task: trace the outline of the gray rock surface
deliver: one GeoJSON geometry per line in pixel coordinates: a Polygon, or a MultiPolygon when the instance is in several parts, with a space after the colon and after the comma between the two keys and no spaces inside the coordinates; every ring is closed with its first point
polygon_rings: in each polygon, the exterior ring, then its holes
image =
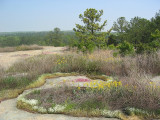
{"type": "Polygon", "coordinates": [[[59,114],[45,114],[31,113],[21,110],[17,109],[16,106],[16,99],[10,99],[12,100],[7,100],[2,102],[0,105],[0,120],[117,120],[119,119],[111,118],[91,118],[79,117],[75,117],[59,114]]]}
{"type": "Polygon", "coordinates": [[[150,80],[154,83],[156,84],[154,85],[160,85],[160,76],[155,76],[157,77],[154,77],[150,80]]]}

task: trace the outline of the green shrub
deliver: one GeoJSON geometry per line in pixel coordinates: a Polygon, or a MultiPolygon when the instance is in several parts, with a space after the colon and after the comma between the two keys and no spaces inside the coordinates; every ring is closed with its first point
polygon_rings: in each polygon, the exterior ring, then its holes
{"type": "Polygon", "coordinates": [[[28,84],[32,82],[33,81],[26,77],[14,77],[10,76],[8,77],[2,78],[0,81],[0,90],[7,89],[24,88],[22,87],[24,87],[28,85],[30,85],[28,84]]]}
{"type": "Polygon", "coordinates": [[[40,94],[40,90],[34,90],[33,93],[36,94],[40,94]]]}
{"type": "Polygon", "coordinates": [[[134,53],[134,46],[133,45],[126,41],[125,41],[121,43],[116,47],[119,49],[119,53],[123,56],[130,55],[134,53]]]}
{"type": "Polygon", "coordinates": [[[90,40],[86,40],[88,41],[83,42],[85,41],[81,41],[81,42],[77,44],[79,50],[83,52],[84,53],[90,52],[89,53],[93,52],[96,46],[94,42],[90,40]]]}
{"type": "Polygon", "coordinates": [[[92,110],[97,109],[99,108],[100,109],[104,109],[105,107],[102,102],[101,102],[94,98],[95,99],[90,99],[83,102],[78,105],[80,108],[80,109],[85,110],[91,110],[94,109],[92,110]]]}
{"type": "Polygon", "coordinates": [[[154,51],[158,51],[156,50],[160,49],[160,40],[155,40],[153,41],[148,45],[154,49],[154,51]]]}
{"type": "Polygon", "coordinates": [[[113,45],[115,44],[110,44],[112,45],[108,45],[108,48],[112,50],[115,50],[117,48],[113,45]]]}

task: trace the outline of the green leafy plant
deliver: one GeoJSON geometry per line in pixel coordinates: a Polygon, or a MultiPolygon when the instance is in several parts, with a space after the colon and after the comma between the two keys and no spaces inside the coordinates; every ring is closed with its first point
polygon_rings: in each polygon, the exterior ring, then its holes
{"type": "Polygon", "coordinates": [[[119,53],[123,56],[130,55],[134,53],[134,46],[128,42],[127,41],[123,41],[125,42],[120,43],[117,48],[119,49],[119,53]]]}
{"type": "Polygon", "coordinates": [[[112,45],[108,45],[108,48],[112,50],[115,50],[117,48],[113,45],[115,44],[110,44],[112,45]]]}

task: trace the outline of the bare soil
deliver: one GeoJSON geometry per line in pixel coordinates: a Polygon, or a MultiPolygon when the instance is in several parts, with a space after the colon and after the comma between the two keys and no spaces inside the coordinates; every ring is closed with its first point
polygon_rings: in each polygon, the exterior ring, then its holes
{"type": "Polygon", "coordinates": [[[43,46],[43,49],[39,50],[34,50],[24,51],[8,52],[4,52],[0,53],[0,66],[1,66],[6,69],[7,68],[13,64],[18,61],[23,60],[30,57],[42,54],[63,54],[66,49],[66,47],[59,47],[47,46],[43,46]]]}

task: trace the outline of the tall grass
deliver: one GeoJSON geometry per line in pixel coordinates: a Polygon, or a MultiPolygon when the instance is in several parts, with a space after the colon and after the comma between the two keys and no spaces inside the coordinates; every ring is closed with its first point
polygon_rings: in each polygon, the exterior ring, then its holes
{"type": "Polygon", "coordinates": [[[9,71],[22,72],[29,72],[40,75],[38,74],[57,72],[78,72],[87,74],[88,73],[102,74],[119,76],[120,77],[125,76],[129,76],[134,72],[140,73],[144,74],[144,73],[152,75],[156,75],[160,73],[160,52],[156,54],[149,55],[143,54],[145,55],[139,55],[132,57],[113,57],[111,53],[101,51],[90,54],[85,55],[81,54],[77,54],[75,53],[64,55],[40,55],[35,57],[29,58],[23,61],[14,64],[9,70],[9,71]]]}
{"type": "Polygon", "coordinates": [[[85,74],[103,74],[117,77],[120,79],[124,77],[128,77],[130,79],[134,77],[137,77],[137,74],[141,75],[146,74],[147,76],[151,76],[158,75],[160,72],[160,53],[149,55],[143,54],[145,55],[139,55],[132,57],[113,57],[111,53],[109,53],[102,51],[100,51],[95,53],[86,55],[73,53],[72,54],[60,55],[41,55],[34,57],[29,58],[25,60],[17,62],[13,66],[8,69],[8,72],[13,74],[18,72],[21,73],[27,73],[34,79],[38,76],[45,73],[64,72],[68,73],[73,72],[75,72],[85,74]]]}

